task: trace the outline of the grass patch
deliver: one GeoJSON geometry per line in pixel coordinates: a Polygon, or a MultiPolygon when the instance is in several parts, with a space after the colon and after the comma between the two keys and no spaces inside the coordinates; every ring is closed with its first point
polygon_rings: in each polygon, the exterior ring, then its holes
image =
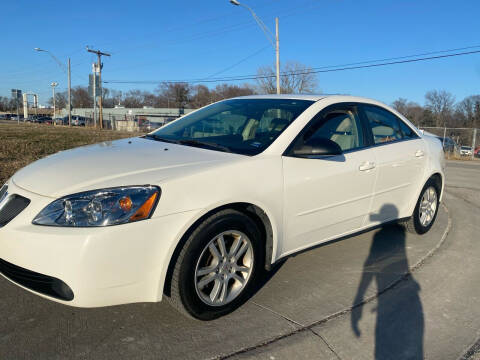
{"type": "Polygon", "coordinates": [[[130,137],[138,136],[142,133],[123,132],[104,130],[98,130],[87,128],[81,128],[44,125],[8,123],[2,122],[0,125],[0,186],[19,169],[34,161],[56,152],[84,145],[130,137]]]}

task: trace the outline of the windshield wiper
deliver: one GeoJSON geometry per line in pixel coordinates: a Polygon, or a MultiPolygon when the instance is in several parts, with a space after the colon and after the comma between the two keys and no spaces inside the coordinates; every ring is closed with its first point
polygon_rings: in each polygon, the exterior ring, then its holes
{"type": "Polygon", "coordinates": [[[162,142],[178,144],[179,142],[175,140],[164,138],[158,136],[153,134],[148,134],[144,136],[145,138],[152,139],[156,141],[160,141],[162,142]]]}
{"type": "Polygon", "coordinates": [[[188,139],[184,139],[182,140],[178,140],[178,144],[193,146],[201,147],[205,147],[209,148],[226,152],[232,152],[228,147],[214,143],[200,141],[198,140],[188,139]]]}

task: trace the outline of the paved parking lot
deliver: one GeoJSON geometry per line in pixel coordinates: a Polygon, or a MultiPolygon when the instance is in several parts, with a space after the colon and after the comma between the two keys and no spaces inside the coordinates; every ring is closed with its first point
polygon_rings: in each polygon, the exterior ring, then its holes
{"type": "Polygon", "coordinates": [[[206,323],[185,319],[166,303],[150,304],[136,304],[94,309],[76,309],[54,303],[28,293],[0,278],[0,359],[63,359],[67,358],[110,359],[158,359],[247,358],[284,359],[299,358],[324,359],[421,358],[422,354],[431,359],[460,358],[480,339],[480,291],[476,285],[480,276],[480,162],[449,162],[447,169],[447,192],[436,223],[428,234],[420,237],[407,234],[401,226],[393,225],[322,246],[289,259],[282,264],[251,300],[236,312],[224,318],[206,323]]]}

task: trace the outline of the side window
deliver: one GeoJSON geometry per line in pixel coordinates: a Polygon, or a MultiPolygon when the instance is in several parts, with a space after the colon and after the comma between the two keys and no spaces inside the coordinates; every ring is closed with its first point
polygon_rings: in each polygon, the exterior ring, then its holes
{"type": "Polygon", "coordinates": [[[400,129],[399,119],[393,114],[388,111],[378,107],[374,106],[364,106],[364,111],[369,123],[370,128],[371,128],[375,144],[390,142],[400,140],[404,137],[400,129]]]}
{"type": "Polygon", "coordinates": [[[403,134],[404,138],[412,139],[417,138],[418,138],[418,135],[407,125],[400,119],[399,120],[400,128],[403,134]]]}
{"type": "Polygon", "coordinates": [[[313,124],[306,132],[303,137],[304,142],[314,138],[325,138],[333,141],[337,143],[343,151],[345,151],[360,148],[364,146],[362,127],[357,111],[352,107],[336,107],[336,108],[321,114],[317,120],[313,124]]]}

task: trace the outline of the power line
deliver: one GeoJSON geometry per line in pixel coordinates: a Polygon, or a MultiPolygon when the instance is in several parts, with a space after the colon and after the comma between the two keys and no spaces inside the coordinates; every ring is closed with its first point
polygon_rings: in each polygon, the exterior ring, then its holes
{"type": "MultiPolygon", "coordinates": [[[[335,65],[326,66],[310,68],[311,69],[307,70],[313,73],[318,72],[326,72],[324,71],[315,71],[318,70],[329,69],[333,68],[348,67],[356,65],[375,63],[388,61],[405,59],[414,57],[418,57],[428,55],[439,54],[456,51],[471,49],[480,47],[480,44],[475,46],[471,46],[459,48],[430,52],[426,52],[417,54],[395,57],[386,58],[382,59],[372,60],[350,63],[335,65]]],[[[294,71],[285,71],[280,73],[282,75],[291,75],[297,73],[294,71]]],[[[230,78],[235,79],[242,76],[233,76],[231,77],[225,77],[221,80],[229,79],[230,78]]],[[[255,75],[246,75],[242,77],[258,77],[255,75]]],[[[194,79],[197,80],[207,80],[206,79],[194,79]]]]}
{"type": "Polygon", "coordinates": [[[266,45],[268,46],[265,46],[253,53],[235,63],[207,77],[206,79],[213,78],[213,77],[225,72],[248,60],[253,57],[259,54],[268,48],[270,48],[270,45],[266,45]]]}
{"type": "MultiPolygon", "coordinates": [[[[366,62],[356,63],[326,67],[321,67],[313,68],[309,70],[285,72],[281,73],[281,76],[298,75],[332,72],[385,66],[425,61],[473,54],[480,53],[480,49],[474,51],[462,52],[450,54],[433,56],[402,60],[384,62],[380,63],[376,63],[383,60],[374,60],[366,62]],[[365,64],[366,63],[371,63],[375,62],[375,64],[365,64]],[[356,64],[363,64],[365,65],[354,65],[356,64]]],[[[114,80],[102,81],[105,83],[128,84],[157,84],[162,82],[171,83],[204,83],[223,82],[262,79],[273,78],[277,75],[273,74],[271,75],[247,75],[234,77],[214,78],[206,78],[186,80],[170,80],[148,81],[134,81],[114,80]]],[[[392,59],[403,59],[406,57],[399,57],[397,58],[389,58],[392,59]]],[[[409,58],[413,56],[405,56],[409,58]]],[[[444,50],[444,52],[449,50],[444,50]]]]}
{"type": "MultiPolygon", "coordinates": [[[[206,32],[197,33],[192,37],[188,31],[187,36],[182,38],[172,39],[168,42],[161,42],[161,46],[176,45],[180,43],[185,43],[213,37],[217,36],[221,36],[228,32],[242,30],[257,25],[251,21],[243,21],[239,23],[232,23],[228,20],[228,25],[219,28],[207,30],[206,32]]],[[[142,35],[142,38],[152,36],[156,38],[155,40],[148,40],[139,45],[116,51],[113,51],[112,54],[116,54],[141,48],[150,47],[159,43],[158,39],[159,35],[168,34],[170,37],[172,33],[175,33],[185,31],[185,25],[178,25],[164,29],[160,32],[156,31],[147,33],[142,35]]],[[[308,0],[298,3],[282,12],[280,12],[278,16],[285,18],[306,10],[305,7],[309,9],[321,5],[321,3],[314,0],[308,0]]],[[[195,27],[203,23],[212,21],[229,19],[228,15],[236,13],[238,11],[234,10],[219,16],[200,20],[188,25],[195,27]]],[[[262,4],[264,5],[257,7],[262,9],[271,7],[270,5],[262,4]]],[[[138,39],[134,37],[129,39],[136,42],[138,39]]],[[[269,3],[274,4],[275,0],[269,0],[269,3]]],[[[110,41],[109,45],[111,46],[114,43],[110,41]]]]}
{"type": "MultiPolygon", "coordinates": [[[[200,40],[209,39],[216,37],[223,36],[228,33],[241,31],[256,25],[256,23],[251,21],[245,21],[240,23],[230,23],[226,26],[219,28],[207,30],[206,32],[196,33],[192,36],[189,34],[185,34],[186,36],[164,42],[164,41],[161,42],[161,46],[166,47],[173,46],[177,46],[185,43],[196,42],[200,40]]],[[[289,18],[297,14],[321,5],[322,3],[310,0],[308,0],[297,4],[291,8],[286,9],[284,12],[280,12],[279,15],[282,19],[289,18]]],[[[152,45],[160,43],[158,39],[154,41],[150,40],[146,43],[150,45],[141,45],[130,47],[127,49],[112,52],[112,54],[122,53],[120,52],[130,51],[148,46],[151,48],[149,51],[157,49],[152,45]]],[[[142,63],[134,62],[133,65],[126,66],[122,66],[121,69],[125,69],[136,68],[142,65],[142,63]]],[[[109,70],[118,70],[119,68],[114,67],[109,70]]],[[[169,33],[168,31],[164,31],[161,33],[169,33]]],[[[151,33],[145,35],[151,35],[151,33]]]]}

